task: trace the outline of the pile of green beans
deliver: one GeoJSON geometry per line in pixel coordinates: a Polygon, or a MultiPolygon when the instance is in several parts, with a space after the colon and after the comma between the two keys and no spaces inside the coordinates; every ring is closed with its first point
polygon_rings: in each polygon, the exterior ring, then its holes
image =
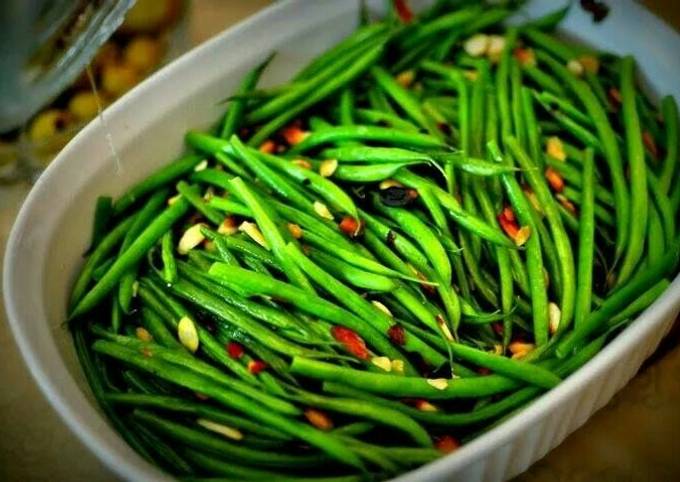
{"type": "Polygon", "coordinates": [[[680,245],[676,223],[680,201],[678,109],[672,96],[655,105],[636,83],[635,61],[565,41],[552,32],[567,10],[506,29],[502,23],[522,2],[437,1],[431,9],[411,19],[404,2],[395,1],[384,20],[362,23],[353,34],[315,59],[286,84],[272,88],[257,87],[271,57],[247,74],[223,117],[210,132],[187,132],[188,153],[145,178],[117,199],[102,197],[97,204],[92,243],[70,297],[68,319],[76,350],[95,398],[120,434],[142,457],[183,479],[350,481],[380,480],[411,470],[451,451],[567,378],[663,293],[677,271],[680,245]]]}

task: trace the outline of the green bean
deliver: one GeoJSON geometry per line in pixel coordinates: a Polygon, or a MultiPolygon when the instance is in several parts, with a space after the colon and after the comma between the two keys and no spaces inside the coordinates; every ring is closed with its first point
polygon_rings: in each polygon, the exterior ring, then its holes
{"type": "Polygon", "coordinates": [[[214,225],[219,225],[223,222],[224,218],[218,211],[207,205],[197,188],[197,186],[192,186],[181,180],[177,185],[177,190],[186,200],[190,202],[193,207],[214,225]]]}
{"type": "Polygon", "coordinates": [[[208,202],[208,205],[218,210],[231,214],[252,218],[253,214],[249,208],[238,202],[223,198],[212,196],[208,202]]]}
{"type": "Polygon", "coordinates": [[[163,265],[163,278],[165,282],[172,284],[177,280],[177,270],[176,261],[173,252],[172,232],[168,231],[163,236],[161,240],[161,253],[163,265]]]}
{"type": "Polygon", "coordinates": [[[581,111],[567,99],[562,96],[555,95],[549,92],[545,91],[539,93],[534,91],[533,96],[549,111],[553,105],[558,109],[562,111],[575,121],[582,125],[589,126],[589,127],[593,125],[593,120],[581,111]]]}
{"type": "Polygon", "coordinates": [[[263,160],[269,164],[275,167],[320,196],[323,199],[330,204],[333,209],[346,213],[357,219],[358,215],[357,209],[352,198],[333,182],[310,169],[305,169],[283,159],[270,155],[262,155],[263,160]]]}
{"type": "Polygon", "coordinates": [[[524,23],[520,27],[521,29],[544,30],[552,30],[565,18],[571,8],[571,4],[569,2],[567,5],[535,19],[532,19],[524,23]]]}
{"type": "Polygon", "coordinates": [[[114,427],[131,447],[146,460],[153,462],[154,460],[143,443],[139,440],[139,436],[129,428],[111,406],[105,399],[103,382],[101,374],[96,365],[88,343],[85,338],[85,334],[82,327],[76,327],[71,331],[77,356],[94,397],[114,427]]]}
{"type": "Polygon", "coordinates": [[[418,161],[431,162],[432,158],[428,154],[402,148],[394,147],[372,147],[360,145],[354,146],[346,146],[331,148],[327,148],[322,151],[322,156],[329,159],[335,159],[341,162],[389,163],[399,163],[413,161],[418,161]]]}
{"type": "Polygon", "coordinates": [[[316,250],[306,253],[313,261],[317,263],[323,268],[340,277],[352,285],[364,289],[381,292],[388,292],[394,290],[396,286],[394,281],[387,277],[382,275],[365,271],[343,262],[339,259],[316,250]]]}
{"type": "Polygon", "coordinates": [[[441,132],[428,119],[423,111],[419,101],[415,98],[411,92],[401,86],[389,73],[379,66],[375,66],[371,69],[371,73],[377,83],[392,99],[415,123],[435,137],[441,137],[441,132]]]}
{"type": "Polygon", "coordinates": [[[666,156],[663,163],[659,179],[662,192],[668,193],[670,187],[675,173],[678,160],[679,141],[678,114],[677,104],[672,96],[667,96],[662,99],[662,107],[664,123],[666,130],[666,156]]]}
{"type": "Polygon", "coordinates": [[[308,294],[296,287],[257,273],[240,268],[216,262],[210,269],[209,274],[216,277],[224,279],[261,295],[275,296],[294,304],[298,308],[306,312],[332,322],[349,328],[356,332],[370,345],[378,351],[393,358],[400,358],[399,352],[393,348],[384,335],[374,327],[355,315],[320,297],[308,294]]]}
{"type": "Polygon", "coordinates": [[[432,447],[432,441],[430,437],[423,427],[409,417],[397,411],[382,408],[374,406],[370,403],[350,398],[331,398],[301,390],[296,392],[300,400],[311,405],[322,409],[345,414],[355,417],[364,418],[381,424],[387,427],[395,429],[406,434],[417,444],[422,447],[432,447]]]}
{"type": "Polygon", "coordinates": [[[662,279],[636,298],[626,307],[622,309],[614,316],[607,320],[605,327],[609,330],[617,326],[621,323],[639,314],[647,308],[660,297],[663,292],[670,286],[670,282],[666,279],[662,279]]]}
{"type": "Polygon", "coordinates": [[[467,230],[495,244],[506,247],[515,248],[515,245],[496,228],[488,224],[477,217],[465,212],[461,207],[456,198],[429,181],[416,175],[405,169],[399,172],[395,179],[404,184],[413,187],[417,189],[423,185],[431,187],[432,190],[441,204],[446,210],[454,221],[467,230]]]}
{"type": "Polygon", "coordinates": [[[113,199],[109,196],[99,196],[96,201],[93,224],[90,247],[87,251],[88,253],[95,249],[106,234],[105,230],[113,214],[113,199]]]}
{"type": "Polygon", "coordinates": [[[521,146],[525,148],[527,144],[527,133],[525,123],[527,119],[523,108],[521,88],[522,84],[522,72],[519,66],[519,62],[513,57],[510,61],[510,88],[511,110],[514,129],[513,133],[521,146]]]}
{"type": "Polygon", "coordinates": [[[261,230],[264,237],[277,260],[281,265],[288,279],[294,284],[308,292],[315,293],[314,289],[309,282],[300,269],[285,256],[284,251],[285,242],[277,226],[269,216],[263,206],[262,200],[257,197],[254,192],[250,190],[240,178],[235,178],[229,183],[233,189],[253,213],[256,221],[261,230]]]}
{"type": "Polygon", "coordinates": [[[122,221],[106,235],[91,253],[83,266],[79,275],[73,286],[69,302],[70,309],[73,309],[86,292],[96,268],[105,260],[108,255],[117,245],[123,239],[134,222],[138,213],[127,218],[122,221]]]}
{"type": "Polygon", "coordinates": [[[586,320],[590,313],[593,287],[592,279],[593,275],[593,267],[595,227],[594,210],[595,203],[594,198],[595,185],[594,172],[594,154],[591,148],[585,151],[583,167],[583,184],[579,222],[578,266],[576,282],[577,289],[574,316],[574,324],[577,328],[586,320]]]}
{"type": "Polygon", "coordinates": [[[114,288],[121,277],[132,267],[143,258],[147,250],[157,242],[169,228],[185,215],[189,208],[189,204],[184,198],[180,198],[165,210],[155,219],[148,226],[116,260],[104,276],[80,300],[71,311],[68,319],[72,320],[86,313],[92,309],[114,288]]]}
{"type": "Polygon", "coordinates": [[[255,339],[281,354],[288,355],[309,353],[309,351],[283,338],[268,328],[258,323],[244,312],[223,301],[214,295],[183,280],[179,280],[170,289],[179,296],[199,306],[220,318],[250,334],[255,339]]]}
{"type": "Polygon", "coordinates": [[[332,177],[341,181],[359,183],[365,183],[382,181],[393,177],[400,169],[425,162],[426,161],[411,161],[407,162],[373,164],[367,165],[340,165],[333,174],[332,177]]]}
{"type": "MultiPolygon", "coordinates": [[[[370,303],[355,292],[322,270],[311,261],[293,244],[289,243],[286,247],[286,252],[302,270],[320,286],[321,286],[339,302],[366,322],[371,324],[377,328],[383,333],[387,334],[394,321],[391,317],[370,303]]],[[[427,361],[438,367],[444,360],[442,355],[414,336],[407,336],[404,345],[404,349],[416,351],[427,361]]]]}
{"type": "Polygon", "coordinates": [[[171,183],[180,177],[192,171],[203,158],[199,155],[191,154],[183,157],[167,165],[162,167],[131,188],[124,194],[114,202],[113,209],[114,214],[118,215],[127,209],[146,194],[171,183]]]}
{"type": "Polygon", "coordinates": [[[628,245],[617,278],[617,284],[625,283],[630,277],[641,257],[644,246],[644,238],[647,224],[648,208],[648,196],[645,161],[639,120],[635,102],[634,73],[634,63],[632,57],[626,56],[621,62],[621,86],[622,106],[630,172],[630,193],[631,197],[630,210],[630,215],[633,222],[629,223],[628,245]]]}
{"type": "Polygon", "coordinates": [[[621,156],[613,129],[607,117],[607,113],[586,83],[577,79],[564,67],[548,56],[541,56],[541,52],[538,52],[539,57],[550,65],[551,69],[562,79],[577,97],[592,119],[602,145],[602,150],[609,169],[615,202],[616,216],[616,246],[615,255],[617,259],[622,256],[627,245],[631,221],[630,212],[630,200],[622,166],[621,156]]]}
{"type": "MultiPolygon", "coordinates": [[[[548,333],[548,306],[540,239],[536,234],[537,230],[530,212],[530,206],[519,184],[515,178],[504,174],[501,178],[511,202],[516,211],[517,216],[522,224],[530,227],[531,233],[526,243],[527,267],[532,304],[532,315],[535,341],[538,346],[547,343],[548,333]]],[[[497,146],[490,142],[487,146],[492,157],[498,162],[504,162],[497,146]]]]}
{"type": "Polygon", "coordinates": [[[652,264],[656,263],[662,256],[665,248],[664,233],[659,213],[655,206],[651,206],[649,210],[649,215],[646,233],[646,239],[648,252],[646,259],[647,263],[652,264]]]}
{"type": "Polygon", "coordinates": [[[345,126],[333,127],[323,131],[313,132],[300,143],[292,147],[288,152],[290,155],[296,155],[316,147],[329,143],[351,140],[356,140],[382,142],[392,145],[420,148],[433,148],[444,147],[443,142],[430,135],[413,132],[397,131],[388,128],[373,126],[355,125],[353,126],[345,126]]]}
{"type": "MultiPolygon", "coordinates": [[[[246,99],[241,98],[232,100],[230,107],[223,119],[220,131],[220,137],[227,139],[237,132],[237,130],[242,124],[244,115],[246,108],[246,99]]],[[[237,91],[236,95],[243,95],[252,92],[255,88],[263,72],[274,57],[274,54],[271,54],[261,63],[249,72],[243,79],[237,91]]]]}
{"type": "Polygon", "coordinates": [[[373,203],[374,207],[379,211],[385,214],[400,226],[414,241],[418,243],[434,268],[440,276],[444,283],[450,284],[452,271],[448,256],[444,248],[435,234],[429,227],[408,210],[402,208],[390,207],[382,204],[378,198],[374,196],[373,203]]]}
{"type": "Polygon", "coordinates": [[[154,340],[155,340],[161,345],[170,348],[183,348],[177,340],[170,332],[165,325],[161,317],[149,308],[144,307],[141,311],[143,324],[146,329],[150,332],[154,340]]]}
{"type": "Polygon", "coordinates": [[[95,351],[114,358],[157,376],[170,382],[204,394],[224,405],[242,413],[249,417],[276,428],[318,448],[340,462],[361,469],[362,465],[356,455],[349,451],[335,438],[296,421],[288,419],[261,406],[256,401],[248,399],[235,393],[225,393],[223,387],[210,382],[205,376],[187,372],[181,368],[158,360],[153,357],[146,357],[133,350],[108,341],[98,340],[92,345],[95,351]]]}
{"type": "Polygon", "coordinates": [[[308,109],[354,80],[364,73],[383,53],[384,45],[380,44],[370,48],[364,53],[350,66],[341,71],[336,75],[322,85],[311,92],[303,99],[284,111],[276,117],[260,128],[254,136],[250,138],[249,145],[254,146],[259,145],[291,120],[295,118],[301,113],[308,109]]]}
{"type": "Polygon", "coordinates": [[[469,378],[441,379],[433,380],[419,377],[401,376],[363,371],[300,357],[294,357],[290,368],[292,373],[315,379],[341,383],[373,393],[387,395],[394,397],[421,397],[432,400],[481,397],[505,392],[517,387],[519,382],[497,375],[469,378]]]}
{"type": "Polygon", "coordinates": [[[246,432],[277,440],[291,440],[290,436],[269,427],[261,425],[246,418],[232,414],[219,408],[199,402],[192,401],[177,397],[158,395],[148,395],[132,393],[104,393],[104,399],[109,403],[122,406],[145,407],[201,417],[246,431],[246,432]]]}
{"type": "Polygon", "coordinates": [[[429,37],[441,34],[443,32],[450,32],[453,30],[460,29],[478,16],[482,11],[479,5],[471,5],[464,8],[442,15],[431,21],[418,25],[415,31],[404,39],[403,46],[407,48],[414,46],[422,42],[429,37]]]}
{"type": "Polygon", "coordinates": [[[663,257],[656,263],[650,265],[644,270],[635,275],[607,298],[598,309],[591,314],[580,326],[565,336],[557,346],[556,353],[558,357],[563,358],[570,355],[574,347],[601,327],[608,319],[614,315],[631,300],[635,299],[647,290],[652,283],[656,282],[670,272],[676,269],[680,255],[680,240],[676,239],[672,245],[668,247],[663,257]]]}
{"type": "Polygon", "coordinates": [[[221,457],[247,464],[269,467],[306,467],[321,463],[327,458],[320,455],[294,455],[290,454],[265,452],[227,441],[224,437],[219,437],[208,432],[194,428],[163,418],[141,409],[134,409],[133,416],[151,428],[173,440],[193,448],[205,450],[221,457]]]}
{"type": "Polygon", "coordinates": [[[540,140],[540,129],[539,129],[533,104],[533,97],[530,90],[526,87],[521,87],[520,94],[523,116],[525,120],[525,125],[527,140],[527,151],[533,160],[537,163],[539,167],[543,168],[540,140]]]}
{"type": "Polygon", "coordinates": [[[522,67],[523,74],[534,82],[539,87],[545,91],[560,97],[565,96],[565,91],[561,84],[552,76],[535,65],[526,65],[522,67]]]}
{"type": "Polygon", "coordinates": [[[573,255],[570,242],[560,216],[546,182],[532,167],[532,161],[521,148],[516,140],[511,137],[506,142],[514,158],[523,169],[525,177],[534,191],[545,214],[551,231],[552,237],[558,257],[560,268],[562,289],[560,306],[561,314],[559,324],[561,331],[567,329],[573,319],[576,287],[575,282],[575,272],[573,255]]]}
{"type": "Polygon", "coordinates": [[[486,177],[491,176],[497,176],[504,173],[512,173],[518,170],[516,167],[495,164],[481,159],[457,153],[451,154],[439,154],[433,153],[432,155],[435,159],[450,163],[462,171],[473,175],[486,177]]]}
{"type": "Polygon", "coordinates": [[[362,121],[372,124],[387,124],[393,128],[413,132],[417,132],[418,128],[408,121],[400,118],[399,116],[390,114],[390,113],[372,109],[358,108],[356,111],[357,118],[362,121]]]}

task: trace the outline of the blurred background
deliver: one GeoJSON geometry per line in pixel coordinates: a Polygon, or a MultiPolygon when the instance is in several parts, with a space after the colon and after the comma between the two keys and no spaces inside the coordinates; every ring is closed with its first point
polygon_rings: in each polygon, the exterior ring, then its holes
{"type": "MultiPolygon", "coordinates": [[[[271,4],[273,0],[138,0],[117,29],[97,50],[88,70],[75,72],[74,79],[48,104],[41,103],[35,114],[14,117],[18,124],[0,133],[0,253],[4,253],[5,243],[15,216],[33,181],[70,138],[110,103],[167,62],[246,17],[271,4]]],[[[680,429],[680,333],[677,326],[655,354],[644,366],[634,380],[605,407],[561,445],[517,479],[524,482],[639,481],[680,481],[680,429]]],[[[35,385],[20,357],[6,323],[4,308],[0,299],[0,378],[3,386],[0,395],[0,481],[85,480],[95,482],[117,480],[64,426],[35,385]]],[[[667,22],[680,30],[680,6],[677,0],[643,0],[644,4],[667,22]]],[[[32,58],[36,65],[46,65],[62,45],[52,45],[32,58]]],[[[87,2],[70,2],[86,5],[79,18],[88,18],[87,2]]],[[[8,13],[2,0],[0,19],[8,13]]],[[[0,47],[0,67],[7,58],[0,47]]],[[[609,5],[615,8],[616,0],[609,0],[609,5]]]]}

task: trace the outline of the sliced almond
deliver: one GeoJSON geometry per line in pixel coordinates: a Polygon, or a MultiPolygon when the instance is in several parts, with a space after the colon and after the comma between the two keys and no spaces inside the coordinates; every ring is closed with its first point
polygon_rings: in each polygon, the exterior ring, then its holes
{"type": "Polygon", "coordinates": [[[243,440],[243,435],[241,431],[235,428],[224,425],[207,419],[200,418],[196,420],[197,424],[206,429],[219,434],[223,436],[232,440],[243,440]]]}
{"type": "Polygon", "coordinates": [[[204,226],[201,222],[192,226],[185,231],[180,239],[178,243],[178,252],[183,255],[185,255],[194,248],[200,244],[205,240],[205,237],[200,229],[204,226]]]}
{"type": "Polygon", "coordinates": [[[315,201],[313,205],[315,212],[321,217],[332,221],[334,219],[333,216],[326,205],[323,203],[319,201],[315,201]]]}
{"type": "Polygon", "coordinates": [[[195,324],[191,318],[184,316],[180,320],[177,326],[178,339],[187,349],[193,353],[198,349],[199,341],[197,330],[195,324]]]}
{"type": "Polygon", "coordinates": [[[393,317],[393,316],[390,310],[381,302],[376,300],[372,300],[371,303],[377,308],[384,313],[391,317],[393,317]]]}
{"type": "Polygon", "coordinates": [[[204,170],[208,167],[208,163],[207,159],[204,159],[198,163],[194,168],[195,173],[196,172],[199,172],[204,170]]]}
{"type": "Polygon", "coordinates": [[[378,356],[380,357],[375,357],[371,358],[371,363],[384,371],[389,372],[392,370],[392,364],[389,358],[384,356],[378,356]]]}
{"type": "Polygon", "coordinates": [[[426,380],[429,385],[438,390],[445,390],[448,386],[448,380],[445,378],[438,378],[436,379],[428,379],[426,380]]]}
{"type": "Polygon", "coordinates": [[[557,331],[561,320],[561,310],[557,304],[553,302],[548,303],[549,317],[549,325],[550,333],[554,335],[557,331]]]}
{"type": "Polygon", "coordinates": [[[254,241],[264,248],[269,249],[269,247],[262,233],[256,224],[248,221],[243,221],[237,230],[244,232],[254,241]]]}
{"type": "Polygon", "coordinates": [[[323,161],[320,165],[319,170],[319,174],[324,177],[330,177],[334,174],[338,167],[338,161],[335,159],[329,159],[323,161]]]}
{"type": "Polygon", "coordinates": [[[135,330],[135,334],[138,339],[144,342],[149,342],[153,341],[153,337],[148,330],[143,327],[137,327],[135,330]]]}
{"type": "Polygon", "coordinates": [[[551,157],[557,160],[564,162],[567,158],[565,150],[562,142],[559,137],[553,136],[548,138],[546,145],[546,153],[551,157]]]}
{"type": "Polygon", "coordinates": [[[467,54],[474,57],[478,57],[483,56],[487,51],[489,46],[490,40],[488,35],[479,33],[481,34],[476,34],[469,38],[465,41],[463,47],[467,54]]]}

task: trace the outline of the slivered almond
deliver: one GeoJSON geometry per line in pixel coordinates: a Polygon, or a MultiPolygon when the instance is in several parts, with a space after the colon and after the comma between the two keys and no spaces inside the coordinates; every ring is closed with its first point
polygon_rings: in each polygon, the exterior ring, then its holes
{"type": "Polygon", "coordinates": [[[238,230],[244,232],[253,240],[261,246],[267,249],[270,249],[262,233],[259,228],[255,223],[244,221],[238,228],[238,230]]]}
{"type": "Polygon", "coordinates": [[[567,156],[562,142],[560,138],[555,136],[552,136],[547,139],[546,148],[546,153],[551,157],[557,160],[561,161],[565,161],[567,156]]]}
{"type": "Polygon", "coordinates": [[[565,186],[565,182],[563,178],[559,172],[551,167],[547,167],[545,174],[546,179],[548,183],[554,192],[559,193],[563,191],[565,186]]]}
{"type": "Polygon", "coordinates": [[[398,84],[405,88],[410,87],[413,82],[415,78],[415,72],[412,70],[407,70],[398,74],[395,79],[398,84]]]}
{"type": "Polygon", "coordinates": [[[303,237],[303,231],[301,227],[297,224],[293,223],[287,223],[287,228],[290,233],[295,239],[299,239],[303,237]]]}
{"type": "Polygon", "coordinates": [[[208,160],[206,159],[204,159],[198,163],[194,168],[195,173],[196,172],[199,172],[205,170],[208,166],[208,160]]]}
{"type": "Polygon", "coordinates": [[[308,160],[302,159],[295,159],[291,161],[291,163],[303,169],[312,169],[312,165],[308,160]]]}
{"type": "Polygon", "coordinates": [[[489,59],[493,62],[498,62],[505,48],[506,44],[506,40],[504,36],[496,35],[489,35],[489,42],[487,52],[489,59]]]}
{"type": "Polygon", "coordinates": [[[561,310],[557,304],[551,301],[548,306],[549,312],[549,325],[550,333],[555,334],[558,330],[561,319],[561,310]]]}
{"type": "Polygon", "coordinates": [[[137,327],[135,330],[135,334],[138,339],[144,342],[149,342],[153,341],[153,337],[147,329],[143,327],[137,327]]]}
{"type": "Polygon", "coordinates": [[[218,233],[223,234],[229,236],[235,234],[238,230],[236,219],[232,216],[227,216],[223,221],[218,227],[218,233]]]}
{"type": "Polygon", "coordinates": [[[579,77],[583,75],[584,71],[584,67],[580,61],[576,59],[572,59],[568,61],[566,66],[569,71],[574,75],[579,77]]]}
{"type": "Polygon", "coordinates": [[[321,162],[319,169],[319,174],[324,177],[330,177],[334,174],[338,167],[338,161],[335,159],[328,159],[321,162]]]}
{"type": "Polygon", "coordinates": [[[466,53],[471,56],[475,57],[479,57],[484,55],[488,51],[490,40],[488,35],[479,33],[481,34],[476,34],[468,38],[464,43],[463,47],[466,53]]]}
{"type": "Polygon", "coordinates": [[[272,154],[276,152],[277,148],[277,146],[275,142],[271,140],[265,140],[259,147],[259,151],[268,154],[272,154]]]}
{"type": "Polygon", "coordinates": [[[400,359],[395,359],[391,361],[392,370],[397,373],[403,374],[404,372],[404,361],[400,359]]]}
{"type": "Polygon", "coordinates": [[[445,378],[438,378],[436,379],[428,379],[426,380],[429,385],[438,390],[445,390],[448,386],[448,380],[445,378]]]}
{"type": "Polygon", "coordinates": [[[384,190],[388,189],[392,187],[403,187],[403,185],[399,182],[393,179],[386,179],[382,181],[381,181],[379,185],[379,190],[384,190]]]}
{"type": "Polygon", "coordinates": [[[600,65],[599,59],[597,57],[590,55],[583,55],[578,58],[578,60],[586,72],[594,74],[598,73],[600,65]]]}
{"type": "Polygon", "coordinates": [[[520,341],[516,341],[509,344],[508,348],[512,354],[512,359],[518,359],[522,358],[532,351],[535,347],[534,344],[520,341]]]}
{"type": "Polygon", "coordinates": [[[180,254],[185,255],[195,247],[197,246],[205,240],[205,237],[200,229],[204,226],[201,222],[192,226],[185,231],[180,239],[178,243],[178,251],[180,254]]]}
{"type": "Polygon", "coordinates": [[[243,440],[243,434],[238,429],[231,427],[206,419],[202,418],[198,418],[196,421],[197,424],[206,429],[219,434],[223,436],[232,440],[243,440]]]}
{"type": "Polygon", "coordinates": [[[185,316],[180,319],[177,328],[178,338],[182,344],[184,346],[193,353],[198,349],[199,343],[198,335],[195,324],[191,318],[185,316]]]}
{"type": "Polygon", "coordinates": [[[309,408],[304,411],[305,418],[310,422],[311,426],[312,425],[318,429],[325,431],[331,430],[334,425],[332,421],[328,415],[317,409],[309,408]]]}
{"type": "Polygon", "coordinates": [[[381,302],[376,300],[372,300],[371,303],[377,308],[384,313],[391,317],[393,317],[393,316],[390,310],[381,302]]]}
{"type": "Polygon", "coordinates": [[[440,328],[443,334],[447,340],[451,341],[455,340],[449,328],[448,324],[444,318],[441,314],[438,314],[436,318],[438,325],[440,328]]]}
{"type": "Polygon", "coordinates": [[[382,356],[377,356],[379,357],[375,357],[371,358],[371,363],[386,372],[390,372],[392,369],[392,365],[391,361],[388,357],[382,356]]]}
{"type": "Polygon", "coordinates": [[[321,217],[332,221],[334,219],[333,216],[329,210],[327,206],[319,201],[315,201],[313,205],[315,212],[321,217]]]}

